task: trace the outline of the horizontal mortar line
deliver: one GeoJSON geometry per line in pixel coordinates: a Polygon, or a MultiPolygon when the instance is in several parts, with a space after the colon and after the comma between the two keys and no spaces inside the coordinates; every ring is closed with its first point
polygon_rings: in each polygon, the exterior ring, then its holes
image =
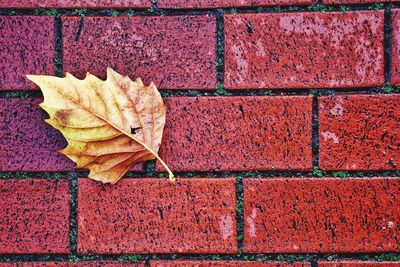
{"type": "MultiPolygon", "coordinates": [[[[209,90],[205,91],[195,90],[176,90],[158,89],[163,97],[177,97],[181,96],[186,97],[218,96],[284,96],[307,95],[323,96],[351,94],[380,94],[384,95],[389,94],[400,94],[400,90],[395,90],[391,92],[384,91],[384,87],[373,87],[369,88],[352,89],[340,88],[329,88],[323,89],[319,88],[307,89],[259,89],[239,90],[235,89],[231,90],[225,90],[227,94],[225,95],[216,95],[217,90],[209,90]]],[[[0,99],[13,98],[43,98],[42,92],[39,90],[9,90],[7,91],[0,91],[0,99]]]]}
{"type": "Polygon", "coordinates": [[[193,253],[187,254],[165,253],[164,254],[154,253],[144,254],[140,253],[124,254],[52,254],[48,253],[44,254],[0,254],[0,262],[6,262],[6,259],[10,260],[14,262],[19,261],[27,262],[32,261],[71,261],[71,257],[84,261],[91,261],[114,260],[125,262],[129,262],[129,260],[125,259],[131,256],[140,258],[136,261],[153,260],[191,260],[247,260],[270,261],[289,262],[298,261],[325,260],[329,258],[333,258],[333,260],[349,260],[376,261],[375,257],[388,257],[385,261],[400,261],[400,253],[396,252],[392,253],[388,252],[383,253],[342,253],[338,254],[334,253],[264,253],[251,254],[249,253],[235,254],[220,254],[216,253],[202,254],[197,254],[193,253]]]}
{"type": "MultiPolygon", "coordinates": [[[[217,12],[220,12],[228,14],[253,13],[272,13],[295,12],[309,12],[313,13],[335,11],[341,12],[358,11],[383,11],[384,7],[382,2],[382,7],[378,7],[372,3],[370,4],[340,4],[324,5],[320,4],[298,5],[287,5],[265,6],[243,7],[226,7],[204,8],[179,8],[175,9],[159,8],[128,8],[124,7],[106,8],[95,8],[91,7],[85,8],[54,8],[50,7],[42,8],[0,8],[0,14],[11,15],[39,15],[43,16],[80,15],[73,13],[77,10],[85,10],[85,16],[99,15],[102,16],[115,16],[115,12],[122,14],[128,12],[134,12],[133,16],[140,15],[158,16],[163,15],[190,15],[213,14],[217,12]],[[56,10],[57,14],[45,14],[46,10],[48,12],[51,10],[56,10]],[[341,10],[344,6],[347,10],[345,11],[341,10]]],[[[385,3],[386,5],[390,5],[395,8],[400,7],[400,3],[385,3]]]]}
{"type": "MultiPolygon", "coordinates": [[[[289,171],[285,170],[279,171],[258,171],[254,170],[252,171],[238,171],[226,172],[228,171],[212,172],[208,171],[202,172],[197,171],[189,172],[174,172],[174,175],[178,178],[233,178],[237,177],[244,178],[269,178],[273,177],[282,178],[313,178],[317,179],[324,178],[353,178],[376,177],[400,177],[400,171],[392,170],[362,171],[363,170],[347,171],[345,170],[329,171],[318,170],[323,174],[316,174],[312,171],[289,171]],[[344,175],[344,177],[339,177],[340,175],[344,175]]],[[[41,172],[18,172],[0,171],[0,179],[16,179],[37,178],[60,179],[64,179],[72,176],[80,178],[86,178],[89,172],[85,171],[63,172],[49,172],[45,171],[41,172]]],[[[122,179],[146,178],[150,179],[154,178],[163,179],[168,177],[159,177],[159,173],[165,175],[165,172],[155,172],[152,174],[147,174],[143,172],[128,172],[122,179]]]]}

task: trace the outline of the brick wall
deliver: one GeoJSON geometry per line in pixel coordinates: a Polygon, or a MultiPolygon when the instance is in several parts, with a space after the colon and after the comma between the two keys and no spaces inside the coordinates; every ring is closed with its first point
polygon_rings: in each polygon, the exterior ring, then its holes
{"type": "Polygon", "coordinates": [[[400,88],[400,5],[395,1],[343,0],[83,0],[1,0],[0,5],[0,266],[294,266],[391,267],[400,266],[400,88]],[[160,154],[179,179],[173,184],[168,182],[161,166],[155,162],[135,165],[116,186],[102,185],[86,178],[87,171],[76,171],[72,162],[56,152],[67,144],[60,133],[44,123],[45,113],[37,107],[43,97],[37,87],[25,79],[25,74],[62,75],[69,72],[82,78],[87,70],[103,78],[108,65],[133,78],[140,76],[147,82],[154,81],[162,93],[168,108],[167,122],[160,154]]]}

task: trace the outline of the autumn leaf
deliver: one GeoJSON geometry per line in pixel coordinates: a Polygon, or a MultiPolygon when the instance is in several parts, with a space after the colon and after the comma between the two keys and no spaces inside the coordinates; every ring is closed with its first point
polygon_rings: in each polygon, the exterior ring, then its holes
{"type": "Polygon", "coordinates": [[[165,123],[166,109],[160,94],[153,82],[148,86],[144,85],[140,78],[133,81],[127,76],[122,76],[108,67],[107,72],[107,79],[104,81],[89,73],[83,81],[68,73],[62,78],[52,76],[28,75],[28,79],[40,86],[44,96],[44,102],[39,105],[49,114],[50,118],[45,121],[61,132],[68,142],[68,146],[60,151],[76,163],[78,168],[86,168],[90,170],[89,178],[103,182],[115,184],[129,169],[134,163],[154,159],[158,159],[169,173],[169,178],[172,182],[175,178],[170,170],[157,154],[160,146],[165,123]]]}

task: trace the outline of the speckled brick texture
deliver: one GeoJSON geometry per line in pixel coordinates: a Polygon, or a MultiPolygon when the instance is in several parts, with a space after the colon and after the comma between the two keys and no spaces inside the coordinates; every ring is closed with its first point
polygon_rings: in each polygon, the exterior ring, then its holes
{"type": "Polygon", "coordinates": [[[105,79],[106,67],[112,67],[117,71],[128,75],[132,78],[141,77],[147,83],[154,82],[159,89],[187,89],[208,90],[216,88],[216,18],[211,15],[199,15],[197,16],[173,16],[153,17],[147,16],[125,17],[88,17],[84,18],[68,17],[63,17],[63,55],[64,71],[69,72],[83,78],[85,73],[89,70],[94,74],[105,79]]]}
{"type": "Polygon", "coordinates": [[[329,253],[395,252],[400,250],[400,245],[398,241],[399,230],[400,210],[399,202],[400,178],[360,178],[346,179],[324,178],[319,179],[313,178],[274,178],[267,179],[244,179],[244,252],[257,253],[329,253]]]}
{"type": "Polygon", "coordinates": [[[67,180],[61,179],[54,180],[40,179],[1,179],[0,184],[0,253],[4,254],[11,253],[19,254],[38,253],[69,253],[69,218],[70,214],[69,201],[69,184],[67,180]]]}
{"type": "MultiPolygon", "coordinates": [[[[58,152],[67,145],[66,141],[58,131],[53,128],[44,121],[48,116],[38,105],[43,101],[40,99],[32,99],[15,98],[11,99],[0,99],[0,171],[70,171],[75,169],[75,164],[65,156],[58,152]]],[[[130,169],[139,172],[143,170],[143,163],[138,163],[130,169]]]]}
{"type": "Polygon", "coordinates": [[[54,61],[55,47],[55,39],[54,41],[55,30],[54,26],[55,22],[54,17],[22,16],[0,16],[0,90],[18,90],[33,89],[37,87],[25,78],[25,74],[46,74],[53,75],[55,67],[54,61]]]}
{"type": "Polygon", "coordinates": [[[173,9],[188,8],[195,8],[193,9],[202,8],[206,8],[229,7],[245,7],[266,6],[291,5],[314,4],[319,2],[316,0],[226,0],[222,1],[210,0],[158,0],[158,7],[163,8],[173,9]]]}
{"type": "Polygon", "coordinates": [[[173,261],[169,260],[160,260],[158,261],[150,261],[150,267],[243,267],[241,266],[248,267],[291,267],[289,266],[298,267],[306,267],[311,266],[307,263],[297,262],[290,263],[280,262],[275,262],[245,261],[233,261],[235,260],[227,261],[218,261],[196,260],[177,260],[173,261]]]}
{"type": "Polygon", "coordinates": [[[393,85],[400,85],[400,9],[392,9],[391,13],[392,29],[392,56],[392,60],[391,81],[393,85]]]}
{"type": "Polygon", "coordinates": [[[377,3],[396,2],[400,2],[397,0],[381,0],[377,1],[373,0],[322,0],[322,3],[325,4],[339,4],[343,5],[350,4],[360,4],[377,3]]]}
{"type": "Polygon", "coordinates": [[[84,261],[82,262],[27,262],[5,263],[0,263],[0,267],[145,267],[145,263],[144,262],[132,263],[128,262],[106,261],[84,261]]]}
{"type": "Polygon", "coordinates": [[[367,261],[336,261],[332,262],[326,261],[319,261],[318,263],[318,267],[398,267],[400,266],[400,262],[387,262],[367,261]]]}
{"type": "Polygon", "coordinates": [[[189,179],[179,178],[176,183],[170,183],[164,179],[155,179],[147,178],[135,179],[123,179],[114,186],[102,185],[92,180],[86,179],[79,179],[78,194],[78,214],[77,218],[78,230],[78,253],[85,253],[114,254],[131,253],[236,253],[237,247],[236,235],[235,200],[235,179],[226,178],[222,179],[189,179]]]}
{"type": "MultiPolygon", "coordinates": [[[[162,145],[159,153],[171,169],[177,171],[235,171],[258,170],[308,170],[312,168],[311,132],[312,98],[308,96],[289,96],[259,97],[253,96],[249,97],[179,97],[166,99],[167,109],[167,116],[162,145]]],[[[159,164],[157,170],[163,170],[159,164]]]]}
{"type": "Polygon", "coordinates": [[[24,9],[29,8],[147,8],[151,7],[151,0],[78,0],[80,1],[72,0],[2,0],[0,3],[0,8],[20,8],[24,9]]]}
{"type": "Polygon", "coordinates": [[[225,75],[224,84],[227,89],[290,88],[352,88],[382,86],[384,82],[384,60],[383,37],[384,13],[380,11],[363,11],[357,12],[302,13],[230,14],[224,16],[225,42],[225,75]]]}
{"type": "Polygon", "coordinates": [[[334,96],[319,97],[319,146],[320,150],[319,159],[319,165],[321,169],[328,170],[400,170],[400,95],[338,95],[334,96]]]}

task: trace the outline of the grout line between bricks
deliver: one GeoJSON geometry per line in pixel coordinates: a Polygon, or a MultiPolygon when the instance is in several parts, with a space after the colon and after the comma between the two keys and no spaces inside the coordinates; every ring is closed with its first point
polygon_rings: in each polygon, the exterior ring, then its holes
{"type": "Polygon", "coordinates": [[[55,20],[55,56],[54,60],[55,66],[55,75],[58,76],[62,76],[62,66],[63,62],[62,55],[62,22],[60,17],[56,15],[55,20]]]}
{"type": "Polygon", "coordinates": [[[70,230],[69,234],[70,242],[70,251],[73,255],[77,253],[77,235],[78,231],[77,224],[77,211],[78,207],[77,205],[78,200],[77,196],[78,184],[78,178],[76,174],[77,173],[73,173],[69,176],[70,192],[70,230]]]}
{"type": "Polygon", "coordinates": [[[312,165],[314,170],[318,170],[319,168],[319,127],[318,106],[318,100],[317,96],[314,95],[312,101],[312,165]]]}
{"type": "Polygon", "coordinates": [[[391,5],[389,4],[385,4],[384,23],[384,62],[385,84],[387,85],[391,85],[391,65],[392,61],[391,57],[392,45],[392,40],[391,36],[392,32],[391,9],[391,5]]]}
{"type": "Polygon", "coordinates": [[[221,10],[217,10],[216,19],[216,59],[217,89],[222,86],[223,89],[224,75],[224,16],[222,11],[221,10]]]}
{"type": "Polygon", "coordinates": [[[236,225],[237,247],[237,252],[239,255],[243,254],[244,231],[244,198],[243,181],[243,177],[239,175],[237,176],[236,177],[236,225]]]}

